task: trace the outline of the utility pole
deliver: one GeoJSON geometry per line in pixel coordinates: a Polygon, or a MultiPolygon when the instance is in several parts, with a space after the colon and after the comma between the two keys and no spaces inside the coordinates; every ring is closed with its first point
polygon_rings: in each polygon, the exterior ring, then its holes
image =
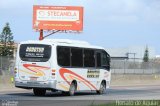
{"type": "Polygon", "coordinates": [[[1,68],[0,69],[2,73],[2,55],[0,56],[1,58],[1,68]]]}

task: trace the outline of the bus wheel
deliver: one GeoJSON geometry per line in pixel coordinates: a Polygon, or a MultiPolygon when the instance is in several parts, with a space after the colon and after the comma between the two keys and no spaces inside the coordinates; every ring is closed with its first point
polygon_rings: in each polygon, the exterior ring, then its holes
{"type": "Polygon", "coordinates": [[[65,91],[63,91],[61,92],[63,96],[69,96],[69,92],[65,91]]]}
{"type": "Polygon", "coordinates": [[[106,90],[106,85],[104,81],[103,81],[100,86],[100,89],[98,90],[97,91],[98,94],[104,94],[106,90]]]}
{"type": "Polygon", "coordinates": [[[72,83],[69,90],[69,94],[70,96],[74,96],[76,90],[76,86],[75,83],[72,83]]]}
{"type": "Polygon", "coordinates": [[[33,91],[34,95],[39,96],[45,96],[46,92],[46,89],[42,89],[34,88],[33,91]]]}

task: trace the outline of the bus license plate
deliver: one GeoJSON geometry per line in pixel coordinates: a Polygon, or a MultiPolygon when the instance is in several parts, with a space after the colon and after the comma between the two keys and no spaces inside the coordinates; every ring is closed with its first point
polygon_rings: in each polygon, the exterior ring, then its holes
{"type": "Polygon", "coordinates": [[[30,81],[37,81],[37,77],[30,77],[30,81]]]}

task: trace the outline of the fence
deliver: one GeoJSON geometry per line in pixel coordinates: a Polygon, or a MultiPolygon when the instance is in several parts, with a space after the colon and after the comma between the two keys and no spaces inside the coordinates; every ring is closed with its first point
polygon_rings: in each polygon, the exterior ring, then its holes
{"type": "Polygon", "coordinates": [[[125,60],[113,60],[111,61],[111,65],[112,73],[115,74],[160,74],[160,60],[152,59],[153,60],[149,60],[149,62],[145,62],[135,61],[135,60],[133,61],[129,60],[131,61],[125,60]]]}
{"type": "Polygon", "coordinates": [[[15,58],[6,56],[0,56],[0,75],[5,75],[3,74],[8,75],[13,75],[14,71],[15,62],[15,58]]]}
{"type": "MultiPolygon", "coordinates": [[[[160,59],[158,60],[159,59],[154,59],[147,62],[140,62],[136,61],[120,60],[111,60],[111,65],[112,73],[115,74],[160,74],[160,59]]],[[[15,62],[15,58],[12,57],[0,56],[0,75],[13,75],[14,71],[15,62]]]]}

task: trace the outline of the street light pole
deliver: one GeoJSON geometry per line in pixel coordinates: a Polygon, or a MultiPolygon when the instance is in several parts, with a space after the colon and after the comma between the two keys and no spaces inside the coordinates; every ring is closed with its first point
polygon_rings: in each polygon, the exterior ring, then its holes
{"type": "Polygon", "coordinates": [[[134,74],[135,72],[135,58],[136,53],[126,53],[128,58],[129,58],[129,54],[132,54],[134,57],[133,56],[134,62],[134,74]]]}

